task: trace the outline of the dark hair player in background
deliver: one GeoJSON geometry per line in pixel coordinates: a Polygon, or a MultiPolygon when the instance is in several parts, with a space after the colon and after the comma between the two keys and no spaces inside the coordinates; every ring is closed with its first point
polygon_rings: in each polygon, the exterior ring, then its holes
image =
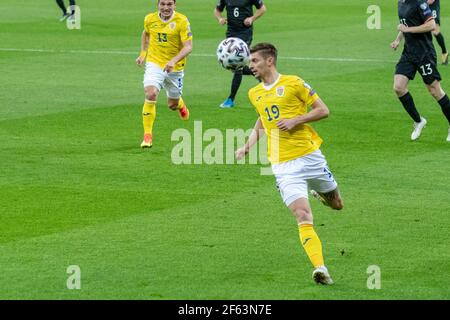
{"type": "MultiPolygon", "coordinates": [[[[440,105],[445,117],[450,125],[450,102],[449,98],[443,90],[440,83],[441,77],[437,69],[437,63],[436,52],[433,45],[431,32],[435,29],[436,24],[431,9],[425,0],[398,0],[398,14],[400,22],[397,28],[399,32],[396,39],[391,43],[391,47],[396,50],[402,40],[405,39],[404,49],[400,59],[396,66],[394,81],[394,90],[403,106],[409,115],[414,121],[414,129],[411,135],[411,140],[417,140],[426,124],[427,120],[419,114],[408,88],[409,81],[414,79],[416,72],[419,72],[428,90],[440,105]]],[[[450,127],[448,131],[447,141],[450,141],[450,127]]]]}
{"type": "MultiPolygon", "coordinates": [[[[241,39],[246,42],[249,47],[252,41],[253,35],[253,22],[266,12],[266,8],[262,0],[220,0],[214,11],[214,14],[220,24],[223,25],[227,24],[226,38],[236,37],[241,39]],[[225,8],[227,12],[227,18],[222,17],[222,13],[225,8]],[[253,5],[257,10],[253,15],[253,5]]],[[[242,81],[242,75],[252,75],[252,73],[248,67],[244,67],[244,69],[234,71],[230,95],[220,106],[223,108],[230,108],[234,106],[235,97],[242,81]]]]}

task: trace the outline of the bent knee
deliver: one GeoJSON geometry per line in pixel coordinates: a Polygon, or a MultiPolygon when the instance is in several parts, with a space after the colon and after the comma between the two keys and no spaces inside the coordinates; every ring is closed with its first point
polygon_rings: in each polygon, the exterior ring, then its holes
{"type": "Polygon", "coordinates": [[[178,104],[169,103],[168,106],[170,109],[174,111],[178,109],[178,104]]]}
{"type": "Polygon", "coordinates": [[[312,215],[311,211],[303,208],[298,208],[293,212],[295,216],[298,223],[307,222],[311,222],[312,220],[312,215]]]}
{"type": "Polygon", "coordinates": [[[174,111],[179,109],[179,104],[180,100],[178,99],[171,99],[171,98],[167,100],[168,107],[172,110],[174,111]]]}
{"type": "Polygon", "coordinates": [[[152,92],[148,93],[146,91],[145,95],[145,99],[151,101],[156,101],[157,99],[157,93],[152,92]]]}
{"type": "Polygon", "coordinates": [[[433,96],[435,99],[437,96],[437,91],[435,89],[428,87],[428,90],[432,97],[433,96]]]}
{"type": "Polygon", "coordinates": [[[344,206],[342,199],[335,199],[335,200],[331,202],[331,208],[335,210],[341,210],[345,207],[344,206]]]}
{"type": "Polygon", "coordinates": [[[407,93],[407,89],[404,87],[394,84],[393,89],[397,96],[400,97],[406,94],[407,93]]]}
{"type": "Polygon", "coordinates": [[[441,86],[427,86],[427,88],[430,94],[437,100],[438,100],[443,96],[446,94],[443,91],[440,87],[441,86]]]}
{"type": "Polygon", "coordinates": [[[159,92],[157,88],[152,86],[149,86],[144,88],[145,98],[150,101],[156,101],[158,97],[159,92]]]}

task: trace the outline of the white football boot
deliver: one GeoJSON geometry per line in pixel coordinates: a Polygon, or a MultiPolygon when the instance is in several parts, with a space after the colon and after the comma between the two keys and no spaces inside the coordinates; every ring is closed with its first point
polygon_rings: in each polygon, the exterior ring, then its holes
{"type": "Polygon", "coordinates": [[[427,124],[427,120],[425,118],[421,117],[421,121],[417,123],[418,122],[414,122],[414,129],[411,135],[411,140],[416,140],[420,137],[422,130],[426,125],[427,124]]]}
{"type": "Polygon", "coordinates": [[[324,266],[318,266],[313,272],[312,277],[314,281],[318,284],[328,285],[332,285],[333,283],[333,281],[326,267],[324,266]]]}

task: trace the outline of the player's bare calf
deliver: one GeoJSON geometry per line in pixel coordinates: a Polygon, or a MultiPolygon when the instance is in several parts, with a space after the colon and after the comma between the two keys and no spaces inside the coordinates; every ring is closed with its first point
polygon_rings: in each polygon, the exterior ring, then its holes
{"type": "Polygon", "coordinates": [[[321,193],[314,190],[310,191],[311,195],[320,201],[324,205],[336,210],[342,210],[344,206],[343,201],[341,197],[338,189],[336,188],[335,190],[325,193],[321,193]]]}

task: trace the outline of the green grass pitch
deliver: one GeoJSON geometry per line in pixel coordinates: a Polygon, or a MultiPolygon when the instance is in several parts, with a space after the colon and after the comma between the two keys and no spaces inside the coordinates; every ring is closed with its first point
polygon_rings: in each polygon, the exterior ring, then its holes
{"type": "MultiPolygon", "coordinates": [[[[155,1],[141,0],[125,1],[113,0],[79,1],[82,20],[81,30],[69,30],[57,20],[61,15],[54,1],[1,0],[0,23],[0,299],[450,299],[450,252],[448,243],[450,144],[445,142],[448,126],[437,104],[426,91],[419,76],[409,87],[428,125],[418,142],[409,142],[412,124],[392,90],[393,69],[400,54],[389,47],[397,32],[396,1],[381,0],[381,30],[368,30],[366,9],[374,1],[356,0],[286,1],[264,0],[269,11],[255,23],[254,42],[272,42],[279,48],[279,71],[299,75],[311,84],[330,108],[331,117],[313,125],[325,141],[322,148],[341,188],[346,207],[338,214],[311,200],[316,227],[324,247],[325,259],[336,285],[328,287],[316,286],[311,279],[312,267],[299,243],[296,222],[277,194],[272,176],[260,176],[260,165],[173,165],[171,133],[179,127],[193,132],[194,120],[202,121],[203,129],[252,128],[256,115],[247,98],[247,90],[257,82],[245,77],[234,109],[222,110],[217,107],[227,96],[232,74],[220,68],[215,58],[216,47],[226,32],[212,17],[216,0],[178,0],[178,10],[189,17],[194,35],[194,48],[185,72],[184,98],[191,111],[191,121],[184,123],[165,106],[165,94],[160,94],[153,149],[141,151],[142,70],[133,63],[138,53],[144,15],[156,8],[155,1]],[[66,285],[69,265],[79,265],[81,272],[81,290],[69,290],[66,285]],[[368,267],[376,264],[381,270],[381,289],[367,289],[368,267]]],[[[450,7],[442,5],[442,32],[450,42],[450,7]]],[[[450,91],[450,67],[440,67],[444,90],[450,91]]]]}

